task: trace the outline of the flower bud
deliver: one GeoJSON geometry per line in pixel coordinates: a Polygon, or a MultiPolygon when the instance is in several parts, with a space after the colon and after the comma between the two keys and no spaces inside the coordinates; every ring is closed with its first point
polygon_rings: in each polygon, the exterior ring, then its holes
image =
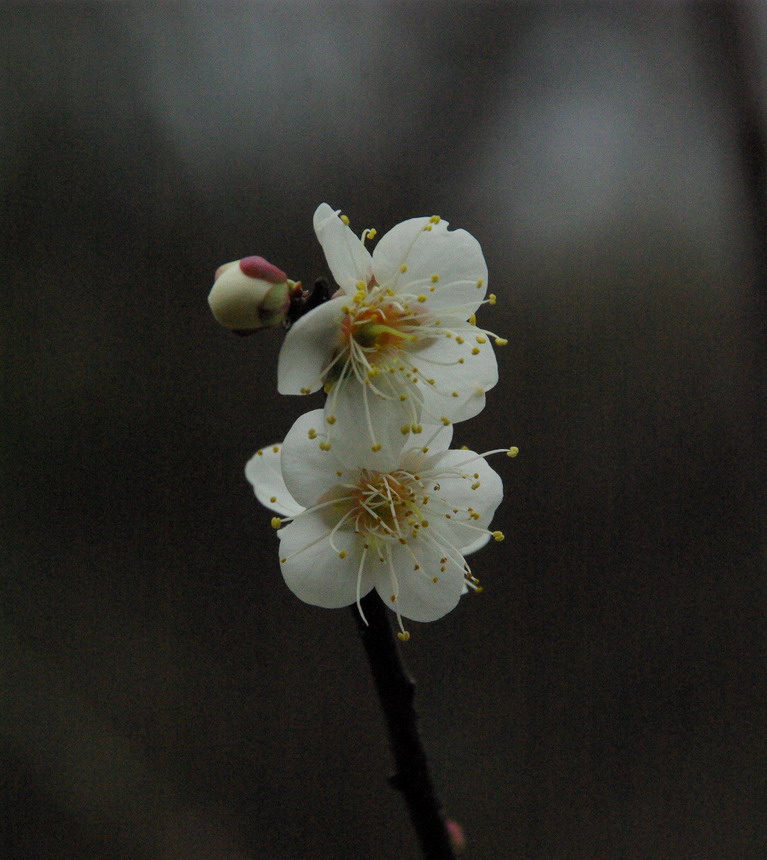
{"type": "Polygon", "coordinates": [[[289,310],[291,297],[296,289],[300,290],[300,285],[289,280],[284,272],[261,257],[251,256],[222,265],[216,270],[214,283],[208,298],[212,313],[221,325],[239,334],[247,334],[264,327],[278,326],[284,321],[289,310]]]}

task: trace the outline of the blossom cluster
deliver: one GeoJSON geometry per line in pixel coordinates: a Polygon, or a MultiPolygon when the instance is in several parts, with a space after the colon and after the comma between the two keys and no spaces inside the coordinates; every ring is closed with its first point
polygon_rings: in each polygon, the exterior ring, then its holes
{"type": "MultiPolygon", "coordinates": [[[[259,501],[276,514],[272,521],[279,538],[279,562],[287,586],[303,601],[326,608],[352,605],[374,589],[396,614],[403,639],[408,637],[401,620],[432,621],[452,610],[466,591],[480,589],[466,556],[503,534],[488,527],[503,496],[501,480],[482,455],[464,448],[450,449],[454,424],[478,415],[499,376],[491,342],[506,344],[498,335],[478,327],[475,314],[482,305],[495,305],[495,296],[487,293],[488,270],[478,241],[465,230],[448,230],[448,223],[437,216],[410,219],[395,226],[369,251],[374,229],[355,236],[346,217],[324,203],[315,211],[314,226],[333,278],[332,297],[302,314],[299,307],[308,295],[281,271],[258,256],[220,267],[209,301],[218,321],[239,333],[292,321],[281,349],[278,365],[278,391],[283,394],[305,395],[324,390],[324,407],[298,418],[282,443],[261,448],[248,463],[245,471],[259,501]]],[[[514,457],[516,447],[499,450],[514,457]]]]}

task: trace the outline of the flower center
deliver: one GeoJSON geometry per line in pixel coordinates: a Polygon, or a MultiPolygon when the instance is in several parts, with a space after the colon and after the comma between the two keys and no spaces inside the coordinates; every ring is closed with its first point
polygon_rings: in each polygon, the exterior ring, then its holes
{"type": "Polygon", "coordinates": [[[373,302],[347,314],[342,325],[343,340],[354,356],[357,347],[363,351],[368,362],[375,364],[401,350],[406,343],[417,339],[414,330],[418,325],[418,320],[409,312],[396,302],[379,303],[373,302]]]}
{"type": "Polygon", "coordinates": [[[420,527],[421,517],[419,507],[419,497],[414,488],[413,476],[407,472],[398,472],[387,474],[363,470],[357,485],[352,491],[350,519],[357,533],[370,537],[401,539],[408,530],[420,527]]]}

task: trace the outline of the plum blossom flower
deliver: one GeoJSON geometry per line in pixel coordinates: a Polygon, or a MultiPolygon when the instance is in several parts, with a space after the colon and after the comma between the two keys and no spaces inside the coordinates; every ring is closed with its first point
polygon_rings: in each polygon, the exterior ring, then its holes
{"type": "Polygon", "coordinates": [[[498,382],[497,362],[489,338],[503,345],[506,341],[476,326],[474,314],[482,304],[495,304],[495,296],[487,296],[487,267],[478,241],[464,230],[448,231],[448,223],[437,216],[415,218],[402,222],[382,237],[371,254],[364,244],[376,231],[364,230],[360,239],[348,227],[348,219],[322,203],[314,214],[314,227],[339,290],[337,296],[299,319],[287,335],[279,356],[278,389],[282,394],[308,394],[323,387],[328,395],[324,409],[329,428],[326,445],[339,436],[363,435],[367,449],[375,453],[400,447],[404,435],[421,432],[421,422],[446,425],[473,417],[485,406],[485,393],[498,382]]]}
{"type": "MultiPolygon", "coordinates": [[[[431,622],[453,609],[466,589],[478,589],[478,581],[464,557],[494,538],[501,541],[503,533],[487,529],[503,495],[501,479],[481,455],[465,449],[449,450],[453,427],[424,425],[422,434],[407,436],[398,450],[352,459],[335,447],[317,446],[316,441],[327,437],[329,428],[320,409],[299,417],[282,444],[263,448],[247,463],[246,474],[260,502],[279,514],[271,523],[278,529],[281,571],[288,586],[302,601],[324,607],[340,607],[357,603],[373,588],[397,615],[403,638],[407,638],[401,618],[431,622]]],[[[513,456],[516,448],[501,450],[513,456]]]]}

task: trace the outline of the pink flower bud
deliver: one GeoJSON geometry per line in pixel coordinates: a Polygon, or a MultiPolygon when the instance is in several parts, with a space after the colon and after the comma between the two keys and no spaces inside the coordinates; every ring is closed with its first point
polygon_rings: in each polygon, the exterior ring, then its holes
{"type": "Polygon", "coordinates": [[[262,257],[251,256],[224,264],[216,270],[214,283],[208,298],[213,315],[221,325],[238,333],[250,333],[260,328],[280,325],[284,321],[290,305],[290,298],[297,285],[288,279],[285,273],[262,257]]]}
{"type": "Polygon", "coordinates": [[[253,256],[244,258],[239,261],[239,267],[244,274],[252,278],[261,279],[270,283],[275,284],[283,283],[287,281],[287,277],[284,272],[260,256],[253,256]]]}

